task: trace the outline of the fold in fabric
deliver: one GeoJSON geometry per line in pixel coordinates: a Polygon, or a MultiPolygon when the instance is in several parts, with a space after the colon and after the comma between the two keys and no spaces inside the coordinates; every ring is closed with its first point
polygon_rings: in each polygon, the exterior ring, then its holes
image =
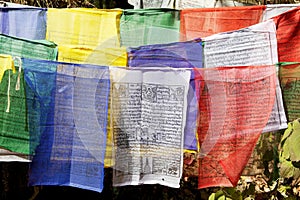
{"type": "Polygon", "coordinates": [[[247,27],[255,24],[261,22],[262,15],[264,10],[265,10],[266,6],[242,6],[240,7],[233,7],[211,8],[205,8],[185,9],[181,10],[180,17],[180,40],[183,41],[190,40],[196,38],[200,38],[209,36],[213,34],[222,32],[231,31],[247,27]]]}
{"type": "Polygon", "coordinates": [[[82,48],[78,46],[71,45],[60,45],[59,48],[58,61],[75,63],[84,64],[82,63],[109,66],[126,66],[127,62],[127,57],[126,48],[108,48],[104,43],[103,47],[102,45],[99,46],[95,48],[97,49],[82,48]]]}
{"type": "Polygon", "coordinates": [[[300,19],[299,21],[300,15],[300,7],[291,10],[280,15],[276,16],[272,18],[274,21],[276,25],[276,32],[278,44],[278,50],[279,62],[291,62],[300,61],[300,53],[299,55],[300,49],[300,19]]]}
{"type": "Polygon", "coordinates": [[[179,23],[180,25],[179,11],[171,9],[141,9],[139,10],[124,10],[121,18],[120,29],[121,41],[121,45],[127,47],[135,47],[143,45],[162,44],[174,42],[179,42],[179,23]]]}
{"type": "Polygon", "coordinates": [[[0,29],[0,33],[12,36],[18,37],[35,40],[42,40],[46,38],[46,34],[47,8],[41,8],[25,6],[23,7],[10,6],[6,7],[0,7],[0,18],[1,22],[0,29]]]}
{"type": "Polygon", "coordinates": [[[197,70],[199,72],[195,78],[198,87],[196,91],[199,91],[200,98],[199,105],[200,110],[199,127],[199,141],[201,149],[200,151],[198,189],[202,188],[218,186],[225,187],[235,187],[242,172],[259,138],[262,131],[269,119],[275,99],[276,79],[276,70],[274,65],[269,66],[230,67],[197,70]]]}
{"type": "Polygon", "coordinates": [[[300,84],[299,79],[300,81],[300,64],[299,62],[297,63],[281,63],[279,66],[279,76],[280,84],[282,89],[282,93],[285,106],[285,110],[287,115],[288,121],[291,122],[300,118],[300,110],[299,101],[300,95],[299,90],[300,84]]]}
{"type": "MultiPolygon", "coordinates": [[[[34,96],[33,100],[30,107],[38,106],[36,110],[41,110],[40,120],[38,126],[40,130],[40,136],[31,139],[33,147],[36,147],[30,168],[29,185],[50,185],[71,186],[101,192],[103,188],[104,168],[104,160],[106,140],[107,113],[110,84],[108,67],[50,62],[46,61],[28,60],[24,60],[24,64],[26,68],[25,74],[26,80],[30,82],[29,95],[34,96]],[[40,84],[41,82],[47,80],[46,84],[40,84]]],[[[35,119],[39,116],[39,113],[31,113],[32,120],[36,123],[35,119]]]]}
{"type": "Polygon", "coordinates": [[[293,9],[300,6],[300,4],[267,4],[266,7],[266,9],[263,15],[263,21],[270,19],[272,19],[271,18],[293,9]]]}
{"type": "MultiPolygon", "coordinates": [[[[202,68],[202,43],[200,39],[191,41],[172,43],[168,44],[154,45],[143,46],[135,48],[128,48],[128,64],[129,68],[137,68],[141,67],[146,68],[166,68],[170,67],[175,68],[202,68]]],[[[197,124],[198,108],[196,95],[195,91],[195,87],[194,72],[191,75],[190,85],[188,93],[188,98],[187,117],[184,138],[184,148],[190,150],[197,150],[197,141],[196,136],[197,124]]]]}

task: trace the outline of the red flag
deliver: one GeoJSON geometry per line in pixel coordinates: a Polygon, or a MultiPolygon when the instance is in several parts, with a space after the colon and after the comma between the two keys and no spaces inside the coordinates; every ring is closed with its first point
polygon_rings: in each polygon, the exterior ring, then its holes
{"type": "Polygon", "coordinates": [[[294,9],[272,18],[274,21],[276,25],[276,29],[278,45],[278,52],[279,62],[289,62],[300,61],[300,7],[298,7],[294,9]]]}
{"type": "Polygon", "coordinates": [[[262,17],[263,12],[266,8],[266,6],[245,6],[241,7],[232,7],[210,8],[182,9],[180,16],[180,25],[181,41],[192,40],[190,39],[206,37],[216,33],[228,31],[232,31],[250,26],[260,22],[262,17]]]}
{"type": "Polygon", "coordinates": [[[232,67],[228,67],[199,70],[198,78],[196,77],[200,99],[199,103],[200,111],[198,136],[200,147],[199,182],[198,187],[201,188],[219,186],[231,187],[236,185],[243,170],[249,159],[259,137],[268,120],[271,113],[275,98],[276,78],[275,66],[271,66],[232,67]],[[203,87],[203,81],[206,86],[203,87]]]}

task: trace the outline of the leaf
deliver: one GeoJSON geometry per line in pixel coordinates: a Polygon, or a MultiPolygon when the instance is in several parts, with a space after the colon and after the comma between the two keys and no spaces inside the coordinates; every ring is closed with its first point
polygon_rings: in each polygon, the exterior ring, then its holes
{"type": "MultiPolygon", "coordinates": [[[[243,199],[242,196],[241,192],[237,191],[236,188],[226,188],[225,187],[224,192],[226,196],[226,197],[228,197],[235,200],[241,200],[243,199]]],[[[227,199],[229,198],[227,198],[225,198],[227,199]]]]}
{"type": "Polygon", "coordinates": [[[294,173],[294,169],[295,169],[290,161],[283,160],[280,164],[280,176],[283,178],[288,178],[293,177],[294,173]]]}
{"type": "Polygon", "coordinates": [[[215,193],[212,193],[209,197],[209,199],[207,200],[215,200],[215,195],[216,197],[215,193]]]}
{"type": "Polygon", "coordinates": [[[285,198],[289,197],[288,196],[286,193],[288,189],[291,189],[291,187],[289,186],[280,185],[278,189],[277,188],[278,193],[279,191],[281,195],[285,198]]]}
{"type": "Polygon", "coordinates": [[[290,159],[293,161],[300,161],[300,132],[298,129],[297,131],[293,131],[293,132],[288,139],[289,141],[289,147],[290,159]]]}

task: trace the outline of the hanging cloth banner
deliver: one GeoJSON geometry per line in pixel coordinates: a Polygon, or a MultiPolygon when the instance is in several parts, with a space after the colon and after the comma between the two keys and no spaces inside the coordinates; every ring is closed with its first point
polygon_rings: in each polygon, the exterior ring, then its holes
{"type": "Polygon", "coordinates": [[[300,53],[299,55],[300,49],[300,7],[298,7],[294,9],[272,18],[274,21],[276,25],[276,30],[278,45],[278,50],[279,62],[296,62],[300,61],[300,53]]]}
{"type": "MultiPolygon", "coordinates": [[[[162,68],[170,67],[175,68],[202,68],[202,43],[200,39],[191,41],[172,43],[168,44],[143,46],[135,48],[128,48],[128,66],[131,68],[142,67],[147,68],[151,67],[162,68]]],[[[198,106],[195,90],[195,85],[194,74],[192,70],[189,90],[188,93],[188,100],[187,115],[185,131],[184,136],[184,148],[190,150],[197,150],[197,143],[196,134],[197,128],[198,106]]]]}
{"type": "MultiPolygon", "coordinates": [[[[26,80],[32,84],[30,95],[35,95],[34,102],[31,103],[31,107],[37,105],[41,106],[40,110],[43,111],[39,126],[41,133],[39,138],[32,138],[33,145],[37,147],[30,168],[29,185],[50,185],[71,186],[101,192],[103,188],[104,168],[104,160],[106,141],[106,133],[108,101],[110,85],[110,80],[108,67],[50,62],[46,61],[27,60],[23,59],[27,69],[25,74],[26,80]],[[43,86],[40,82],[47,80],[47,84],[43,86]],[[57,71],[53,71],[53,65],[56,65],[57,71]],[[38,147],[35,142],[39,142],[38,147]]],[[[33,119],[35,119],[34,113],[32,113],[33,119]]]]}
{"type": "Polygon", "coordinates": [[[14,56],[29,58],[36,59],[52,60],[56,60],[58,52],[57,47],[57,45],[52,42],[45,40],[29,40],[10,36],[6,35],[0,34],[0,53],[2,54],[6,54],[14,56]]]}
{"type": "Polygon", "coordinates": [[[171,9],[142,9],[138,10],[124,10],[121,19],[120,27],[121,41],[121,46],[131,47],[135,47],[143,45],[160,44],[175,42],[179,42],[179,28],[180,24],[179,11],[171,9]]]}
{"type": "Polygon", "coordinates": [[[263,17],[263,21],[270,19],[278,15],[283,14],[283,13],[298,7],[300,6],[300,4],[267,4],[266,6],[266,10],[264,12],[263,17]]]}
{"type": "Polygon", "coordinates": [[[235,187],[242,172],[247,163],[264,127],[265,127],[271,114],[275,99],[276,81],[276,70],[274,65],[269,66],[229,67],[206,69],[202,71],[198,68],[198,76],[195,78],[199,85],[198,89],[200,97],[199,105],[200,109],[199,128],[200,157],[199,162],[199,171],[198,188],[202,188],[219,186],[224,187],[235,187]]]}
{"type": "MultiPolygon", "coordinates": [[[[1,147],[14,152],[26,154],[30,154],[29,139],[29,130],[27,116],[27,111],[25,89],[25,84],[23,74],[23,69],[22,62],[16,58],[15,65],[18,72],[14,74],[12,70],[6,70],[0,85],[0,96],[2,104],[1,105],[1,109],[0,122],[3,123],[0,131],[1,135],[0,140],[0,147],[1,147]]],[[[0,53],[3,53],[21,57],[36,58],[48,60],[56,60],[57,54],[57,49],[55,44],[47,41],[38,41],[21,39],[0,34],[0,53]]]]}
{"type": "Polygon", "coordinates": [[[217,33],[236,30],[250,26],[261,22],[262,15],[264,10],[265,10],[266,6],[243,6],[239,7],[233,7],[211,8],[185,9],[181,10],[180,17],[180,40],[183,41],[190,40],[196,38],[201,38],[209,36],[217,33]]]}
{"type": "Polygon", "coordinates": [[[59,51],[58,60],[64,62],[83,63],[87,63],[101,65],[105,65],[126,66],[126,48],[120,48],[120,18],[123,10],[115,9],[108,10],[102,9],[74,8],[70,9],[57,9],[53,8],[48,10],[47,21],[47,33],[46,38],[51,41],[55,42],[59,47],[59,51]]]}
{"type": "Polygon", "coordinates": [[[300,63],[281,63],[279,66],[279,77],[282,90],[283,98],[286,110],[288,121],[291,122],[300,118],[300,110],[299,101],[300,95],[299,91],[300,85],[300,63]]]}
{"type": "MultiPolygon", "coordinates": [[[[217,34],[204,38],[204,59],[205,67],[209,68],[221,66],[239,66],[262,65],[275,65],[278,61],[277,49],[276,30],[273,20],[269,20],[243,29],[235,31],[217,34]]],[[[276,100],[268,123],[262,132],[269,132],[287,128],[287,121],[284,109],[281,90],[278,79],[276,82],[276,100]]]]}
{"type": "Polygon", "coordinates": [[[183,158],[183,148],[184,130],[186,119],[187,99],[190,77],[190,71],[179,69],[153,69],[149,68],[137,69],[115,69],[111,69],[113,102],[112,100],[112,120],[114,133],[115,151],[115,163],[113,173],[113,186],[148,184],[159,184],[171,187],[178,188],[182,174],[183,158]]]}
{"type": "Polygon", "coordinates": [[[9,7],[0,7],[0,18],[1,22],[0,29],[0,33],[8,35],[27,39],[36,40],[44,40],[46,37],[46,24],[47,18],[46,16],[47,12],[47,8],[27,7],[14,7],[7,6],[9,7]]]}

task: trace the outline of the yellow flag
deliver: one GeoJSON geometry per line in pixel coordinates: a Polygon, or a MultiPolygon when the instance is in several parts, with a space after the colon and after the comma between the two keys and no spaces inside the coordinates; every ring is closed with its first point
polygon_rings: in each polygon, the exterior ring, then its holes
{"type": "Polygon", "coordinates": [[[14,73],[15,71],[15,69],[13,59],[11,55],[8,55],[0,54],[0,83],[1,81],[5,71],[9,69],[12,69],[14,73]]]}

